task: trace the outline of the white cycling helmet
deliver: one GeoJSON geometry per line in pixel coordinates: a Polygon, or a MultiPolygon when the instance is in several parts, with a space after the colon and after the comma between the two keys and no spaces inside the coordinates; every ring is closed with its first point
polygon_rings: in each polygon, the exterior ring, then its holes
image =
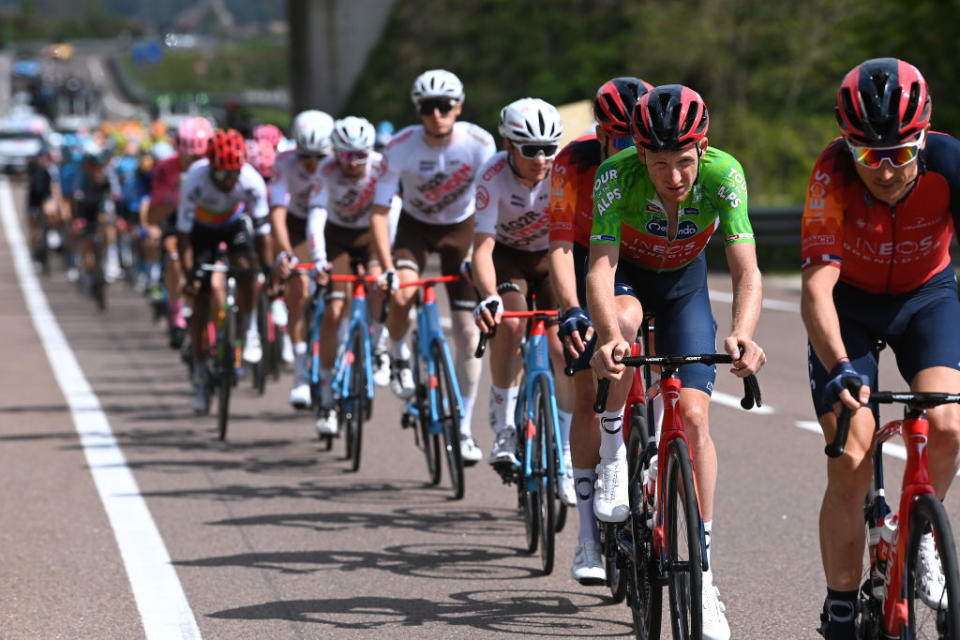
{"type": "Polygon", "coordinates": [[[524,98],[512,102],[501,110],[498,128],[500,134],[511,141],[523,143],[556,143],[563,134],[563,124],[557,109],[550,104],[540,99],[530,98],[524,98]]]}
{"type": "Polygon", "coordinates": [[[330,114],[317,110],[307,110],[297,115],[293,124],[293,137],[296,142],[298,150],[313,153],[329,154],[330,150],[330,138],[333,131],[334,121],[330,114]]]}
{"type": "Polygon", "coordinates": [[[373,125],[365,118],[350,116],[335,121],[331,139],[334,148],[341,151],[368,151],[373,148],[376,135],[373,125]]]}
{"type": "Polygon", "coordinates": [[[446,70],[437,69],[426,71],[416,78],[413,84],[410,96],[412,101],[415,105],[425,98],[449,98],[453,100],[462,102],[465,97],[463,85],[457,76],[446,70]]]}

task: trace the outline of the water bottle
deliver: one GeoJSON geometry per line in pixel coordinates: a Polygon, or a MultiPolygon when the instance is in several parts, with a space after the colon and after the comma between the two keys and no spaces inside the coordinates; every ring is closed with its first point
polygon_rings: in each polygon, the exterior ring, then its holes
{"type": "Polygon", "coordinates": [[[870,529],[871,581],[874,596],[882,601],[886,595],[886,584],[888,569],[896,541],[898,524],[898,513],[891,513],[884,517],[882,521],[877,526],[870,529]]]}

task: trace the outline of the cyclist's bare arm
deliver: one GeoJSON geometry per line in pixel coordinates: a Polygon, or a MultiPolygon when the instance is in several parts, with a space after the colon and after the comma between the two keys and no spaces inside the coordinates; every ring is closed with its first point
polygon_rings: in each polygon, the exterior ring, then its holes
{"type": "Polygon", "coordinates": [[[762,300],[762,278],[757,263],[755,245],[751,243],[738,243],[726,247],[726,256],[732,279],[733,297],[732,310],[733,314],[731,335],[724,342],[725,349],[729,355],[740,359],[734,362],[733,372],[741,377],[756,373],[764,364],[766,359],[761,348],[754,342],[753,337],[759,318],[762,300]],[[738,345],[744,348],[743,356],[739,357],[738,345]]]}
{"type": "Polygon", "coordinates": [[[289,254],[293,254],[293,249],[290,243],[289,235],[286,221],[287,219],[287,211],[286,207],[280,206],[275,206],[271,208],[270,214],[271,224],[278,249],[289,254]]]}
{"type": "Polygon", "coordinates": [[[589,269],[587,276],[587,298],[592,320],[598,335],[598,339],[594,357],[602,359],[602,371],[594,370],[600,375],[616,380],[621,379],[625,366],[614,359],[615,353],[621,356],[629,354],[630,346],[623,337],[620,331],[614,292],[615,276],[619,255],[619,247],[611,245],[591,245],[589,269]]]}
{"type": "Polygon", "coordinates": [[[394,267],[392,257],[389,234],[389,218],[390,206],[373,204],[371,210],[370,227],[376,254],[384,271],[391,271],[394,267]]]}
{"type": "MultiPolygon", "coordinates": [[[[579,307],[580,303],[577,295],[576,276],[573,254],[573,242],[556,240],[550,242],[548,255],[550,272],[550,282],[562,313],[574,307],[579,307]]],[[[594,330],[591,326],[582,337],[576,331],[569,339],[574,345],[577,353],[582,353],[585,347],[585,343],[591,339],[594,330]]]]}
{"type": "Polygon", "coordinates": [[[472,269],[473,281],[482,299],[496,294],[496,273],[492,255],[496,242],[495,236],[490,234],[476,233],[474,237],[474,250],[472,260],[472,269]]]}
{"type": "Polygon", "coordinates": [[[151,201],[146,218],[147,224],[160,224],[169,218],[175,211],[177,207],[177,203],[172,201],[165,203],[155,203],[151,201]]]}

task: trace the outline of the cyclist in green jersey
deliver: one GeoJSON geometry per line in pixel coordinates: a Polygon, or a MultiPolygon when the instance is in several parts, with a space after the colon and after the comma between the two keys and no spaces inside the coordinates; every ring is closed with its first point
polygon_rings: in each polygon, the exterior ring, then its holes
{"type": "MultiPolygon", "coordinates": [[[[731,371],[742,378],[762,368],[766,356],[753,339],[763,296],[752,231],[747,214],[747,190],[741,166],[731,155],[707,145],[708,111],[697,92],[680,85],[663,85],[640,97],[632,113],[632,130],[636,148],[624,150],[603,163],[596,171],[587,299],[599,340],[590,363],[598,377],[612,379],[606,413],[601,414],[601,455],[594,506],[599,520],[622,522],[628,514],[626,452],[621,431],[623,411],[631,381],[620,359],[628,354],[645,310],[657,313],[656,349],[658,353],[702,353],[715,351],[716,324],[710,308],[703,251],[712,232],[721,227],[733,286],[732,330],[723,342],[723,350],[735,358],[731,371]]],[[[680,368],[682,417],[691,446],[707,539],[708,564],[718,461],[708,426],[708,409],[716,368],[698,364],[680,368]]],[[[731,637],[709,566],[703,580],[703,637],[712,640],[731,637]]]]}

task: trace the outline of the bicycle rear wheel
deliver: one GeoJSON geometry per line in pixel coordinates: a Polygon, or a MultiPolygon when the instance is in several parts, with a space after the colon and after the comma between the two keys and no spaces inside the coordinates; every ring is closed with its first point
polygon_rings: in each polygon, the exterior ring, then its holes
{"type": "Polygon", "coordinates": [[[674,640],[700,639],[702,632],[702,571],[699,504],[695,486],[689,449],[684,441],[678,438],[672,441],[669,446],[666,474],[665,517],[667,556],[667,577],[669,592],[671,621],[674,640]]]}
{"type": "Polygon", "coordinates": [[[552,572],[554,563],[556,522],[558,498],[558,483],[557,472],[559,451],[555,436],[556,419],[552,406],[550,389],[546,375],[539,375],[534,389],[533,398],[535,409],[535,431],[533,469],[533,476],[536,480],[541,562],[544,573],[548,575],[552,572]]]}
{"type": "Polygon", "coordinates": [[[464,494],[464,469],[460,446],[460,407],[457,401],[457,391],[453,386],[453,378],[443,345],[439,338],[432,343],[432,354],[436,371],[436,404],[438,419],[442,426],[443,447],[455,499],[461,499],[464,494]]]}
{"type": "Polygon", "coordinates": [[[352,357],[349,386],[350,392],[348,396],[340,400],[343,412],[346,431],[346,451],[347,457],[351,462],[351,470],[358,471],[360,464],[360,460],[364,414],[364,402],[367,392],[367,387],[365,361],[365,347],[362,333],[358,330],[354,332],[352,343],[352,357]]]}
{"type": "Polygon", "coordinates": [[[929,638],[954,640],[960,637],[960,575],[958,571],[958,559],[951,526],[943,505],[935,495],[925,494],[917,497],[912,510],[909,535],[904,566],[908,612],[909,630],[901,630],[901,636],[918,640],[929,638]],[[919,561],[920,549],[925,532],[932,534],[945,583],[930,586],[921,583],[922,568],[919,561]]]}
{"type": "Polygon", "coordinates": [[[663,581],[659,571],[659,559],[654,555],[652,533],[646,522],[649,507],[644,505],[643,486],[643,454],[648,444],[645,409],[641,405],[640,409],[644,415],[642,428],[635,425],[631,428],[627,451],[629,474],[629,497],[631,508],[629,537],[633,545],[633,554],[627,558],[620,556],[621,580],[626,583],[626,599],[633,618],[635,637],[639,640],[659,640],[661,628],[663,581]]]}
{"type": "Polygon", "coordinates": [[[261,288],[257,297],[256,310],[257,327],[262,347],[262,354],[261,360],[254,364],[251,378],[253,386],[259,395],[263,395],[265,391],[266,380],[272,346],[269,341],[268,330],[268,309],[269,301],[265,291],[261,288]]]}
{"type": "Polygon", "coordinates": [[[220,376],[218,391],[218,436],[220,440],[224,440],[227,432],[230,397],[235,377],[237,342],[237,310],[232,305],[227,311],[224,320],[224,325],[217,351],[218,365],[220,376]]]}

